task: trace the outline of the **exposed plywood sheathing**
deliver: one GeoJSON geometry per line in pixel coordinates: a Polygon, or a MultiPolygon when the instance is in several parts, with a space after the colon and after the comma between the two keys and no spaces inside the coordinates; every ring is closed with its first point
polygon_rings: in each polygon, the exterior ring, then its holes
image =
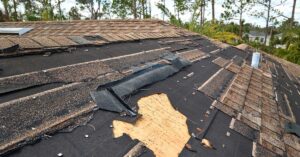
{"type": "Polygon", "coordinates": [[[232,72],[237,73],[240,71],[241,67],[236,64],[232,62],[230,64],[226,66],[226,69],[232,72]]]}
{"type": "Polygon", "coordinates": [[[202,58],[205,58],[210,56],[206,54],[205,53],[198,49],[193,49],[195,50],[186,51],[179,54],[179,56],[188,60],[192,62],[199,60],[202,58]]]}
{"type": "Polygon", "coordinates": [[[113,121],[113,132],[115,137],[120,137],[125,133],[129,135],[132,139],[137,139],[144,143],[148,148],[152,150],[157,157],[177,157],[184,147],[190,137],[188,132],[188,128],[186,122],[187,118],[179,112],[174,109],[171,104],[166,94],[156,94],[142,98],[138,102],[139,110],[139,114],[143,115],[141,116],[135,124],[130,124],[125,122],[119,121],[113,121]]]}
{"type": "Polygon", "coordinates": [[[219,57],[214,60],[212,62],[220,66],[221,67],[225,67],[230,61],[221,57],[219,57]]]}

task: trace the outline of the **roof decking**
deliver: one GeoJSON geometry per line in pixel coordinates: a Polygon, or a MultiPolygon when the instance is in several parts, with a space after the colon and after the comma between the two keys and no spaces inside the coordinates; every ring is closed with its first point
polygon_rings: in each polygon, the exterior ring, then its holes
{"type": "MultiPolygon", "coordinates": [[[[300,111],[298,107],[300,103],[299,84],[295,83],[293,76],[283,69],[280,63],[268,57],[263,57],[260,68],[252,69],[247,61],[252,52],[248,50],[244,51],[224,44],[212,41],[206,38],[175,27],[160,21],[121,21],[117,20],[105,21],[46,22],[26,23],[0,23],[1,26],[18,25],[25,27],[33,27],[38,28],[20,37],[32,41],[27,47],[35,47],[36,42],[35,38],[40,38],[39,34],[45,34],[47,39],[55,42],[55,39],[64,41],[55,46],[55,50],[61,49],[62,44],[73,51],[56,53],[49,56],[42,56],[39,51],[34,51],[24,48],[14,52],[19,54],[24,52],[37,55],[30,55],[0,58],[0,94],[0,152],[8,156],[56,156],[59,152],[66,156],[97,156],[102,153],[108,156],[122,156],[126,155],[153,156],[168,153],[168,149],[179,152],[178,156],[214,156],[218,157],[235,156],[285,156],[294,157],[299,156],[300,150],[299,137],[284,131],[286,122],[300,123],[300,111]],[[90,92],[108,90],[116,108],[120,105],[138,114],[140,110],[145,114],[134,117],[128,116],[126,112],[108,111],[91,97],[90,92]],[[177,134],[184,135],[183,130],[174,128],[187,128],[189,137],[175,138],[177,134]],[[202,139],[206,139],[212,143],[214,150],[201,144],[202,139]],[[82,39],[93,43],[84,47],[78,41],[82,39]],[[177,122],[174,117],[180,118],[186,116],[186,123],[177,122]],[[172,141],[181,147],[159,144],[172,141]],[[155,124],[138,128],[143,122],[155,124]],[[116,137],[116,131],[124,132],[120,137],[116,137]],[[102,41],[106,41],[106,45],[94,43],[102,41]],[[31,145],[27,144],[38,139],[42,139],[31,145]],[[84,26],[84,31],[75,30],[84,26]],[[90,38],[91,34],[100,36],[90,38]],[[160,108],[158,104],[168,105],[160,108]],[[175,36],[167,36],[168,32],[175,36]],[[136,36],[139,40],[133,41],[136,36]],[[140,130],[138,133],[131,130],[140,130]]],[[[6,40],[14,37],[5,35],[0,38],[6,40]]],[[[7,55],[11,56],[11,52],[5,52],[3,56],[7,55]]],[[[38,43],[43,49],[47,46],[38,43]]]]}

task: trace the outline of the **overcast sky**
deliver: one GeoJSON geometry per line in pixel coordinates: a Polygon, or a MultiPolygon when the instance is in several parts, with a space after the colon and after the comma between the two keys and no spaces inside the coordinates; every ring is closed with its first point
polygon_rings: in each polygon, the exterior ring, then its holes
{"type": "MultiPolygon", "coordinates": [[[[278,9],[283,12],[285,16],[289,17],[291,16],[293,0],[288,0],[282,5],[275,8],[278,9]]],[[[246,24],[247,23],[251,23],[255,25],[265,26],[265,21],[261,18],[259,18],[253,17],[249,15],[245,15],[246,24]]],[[[156,18],[162,19],[162,15],[160,11],[155,5],[156,3],[160,1],[161,0],[151,0],[152,10],[152,16],[156,18]]],[[[221,6],[224,0],[215,0],[216,2],[215,6],[216,14],[216,18],[219,19],[221,14],[224,10],[221,6]]],[[[62,5],[64,9],[65,12],[68,12],[70,8],[76,4],[75,0],[65,0],[65,1],[62,5]]],[[[296,8],[295,19],[296,21],[300,21],[300,1],[298,1],[296,8]]],[[[164,0],[166,1],[166,5],[172,13],[173,11],[174,13],[173,5],[174,7],[174,0],[164,0]]],[[[191,17],[191,13],[190,12],[186,12],[186,13],[180,16],[183,21],[189,21],[191,17]]],[[[211,4],[209,3],[205,14],[207,15],[205,16],[209,21],[211,18],[211,4]]],[[[277,4],[282,0],[272,0],[272,3],[277,4]]],[[[88,12],[84,11],[81,13],[86,16],[89,16],[88,12]]],[[[258,7],[254,8],[257,10],[261,10],[264,8],[258,7]]],[[[19,7],[20,10],[23,10],[22,7],[19,7]]],[[[279,21],[283,19],[279,18],[278,17],[279,21]]],[[[3,8],[1,3],[0,7],[3,8]]]]}

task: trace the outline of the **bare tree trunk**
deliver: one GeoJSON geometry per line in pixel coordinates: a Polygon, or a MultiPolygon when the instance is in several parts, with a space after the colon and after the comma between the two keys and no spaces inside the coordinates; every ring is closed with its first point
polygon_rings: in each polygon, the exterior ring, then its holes
{"type": "Polygon", "coordinates": [[[132,6],[132,10],[134,18],[135,19],[137,19],[137,11],[136,4],[136,0],[133,0],[132,6]]]}
{"type": "Polygon", "coordinates": [[[294,21],[295,10],[296,4],[296,0],[294,0],[293,5],[293,7],[291,19],[291,25],[293,25],[294,21]]]}
{"type": "Polygon", "coordinates": [[[99,18],[100,20],[101,16],[100,14],[101,12],[101,0],[98,0],[98,6],[96,14],[96,18],[94,19],[98,19],[99,18]]]}
{"type": "Polygon", "coordinates": [[[9,9],[9,0],[2,0],[3,6],[4,6],[5,14],[5,20],[9,21],[10,20],[9,9]]]}
{"type": "MultiPolygon", "coordinates": [[[[165,21],[165,16],[163,12],[163,21],[165,21]]],[[[165,7],[165,0],[163,0],[163,3],[165,7]]]]}
{"type": "Polygon", "coordinates": [[[58,3],[59,15],[60,16],[59,19],[62,20],[62,13],[61,4],[61,0],[58,0],[58,3]]]}
{"type": "Polygon", "coordinates": [[[90,7],[91,15],[91,19],[94,19],[95,18],[94,5],[94,1],[92,1],[94,0],[90,1],[90,7]]]}
{"type": "Polygon", "coordinates": [[[17,4],[16,0],[13,0],[13,8],[14,10],[13,15],[14,21],[17,21],[18,19],[17,8],[17,4]]]}
{"type": "Polygon", "coordinates": [[[267,45],[267,39],[268,35],[269,23],[270,12],[271,4],[271,0],[269,0],[268,5],[268,9],[266,22],[265,35],[264,45],[267,45]]]}
{"type": "Polygon", "coordinates": [[[205,13],[205,0],[203,0],[201,1],[200,12],[201,13],[200,20],[200,25],[204,26],[202,25],[204,25],[204,21],[205,15],[204,17],[205,13]]]}
{"type": "Polygon", "coordinates": [[[203,16],[202,21],[203,19],[202,23],[204,24],[205,20],[205,11],[206,7],[205,9],[206,5],[206,1],[204,0],[203,1],[203,16]]]}
{"type": "Polygon", "coordinates": [[[215,23],[215,0],[211,0],[212,8],[212,23],[215,23]]]}
{"type": "Polygon", "coordinates": [[[145,0],[140,1],[142,2],[142,9],[143,19],[145,19],[145,0]]]}
{"type": "Polygon", "coordinates": [[[269,46],[272,46],[273,48],[273,45],[271,45],[271,40],[273,33],[273,27],[271,27],[270,34],[270,39],[269,43],[270,41],[269,46]]]}
{"type": "Polygon", "coordinates": [[[152,16],[151,3],[151,0],[149,0],[148,3],[149,11],[149,15],[151,19],[152,16]]]}
{"type": "Polygon", "coordinates": [[[240,11],[240,18],[239,22],[240,26],[239,33],[240,38],[242,38],[243,34],[243,18],[242,20],[243,13],[244,12],[240,11]]]}

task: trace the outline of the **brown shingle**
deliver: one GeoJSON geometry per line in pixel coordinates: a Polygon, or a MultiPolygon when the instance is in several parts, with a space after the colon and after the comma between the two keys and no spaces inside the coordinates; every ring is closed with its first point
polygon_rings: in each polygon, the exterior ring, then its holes
{"type": "Polygon", "coordinates": [[[33,40],[38,43],[45,47],[57,47],[61,46],[61,45],[46,37],[32,37],[33,40]]]}
{"type": "Polygon", "coordinates": [[[7,39],[8,38],[0,38],[0,49],[4,49],[14,46],[15,44],[7,39]]]}
{"type": "Polygon", "coordinates": [[[25,37],[15,38],[17,37],[10,37],[12,38],[7,38],[11,41],[15,43],[20,45],[21,48],[26,49],[42,48],[43,46],[34,41],[29,38],[25,37]]]}

